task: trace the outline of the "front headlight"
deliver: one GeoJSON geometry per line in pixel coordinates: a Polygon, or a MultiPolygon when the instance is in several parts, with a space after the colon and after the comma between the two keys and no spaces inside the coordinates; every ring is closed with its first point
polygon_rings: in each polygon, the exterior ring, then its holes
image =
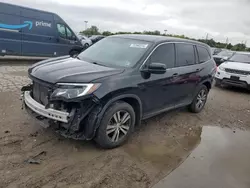
{"type": "Polygon", "coordinates": [[[219,69],[223,71],[225,71],[225,68],[221,66],[219,66],[219,69]]]}
{"type": "Polygon", "coordinates": [[[71,83],[58,83],[59,88],[58,88],[52,93],[51,98],[58,98],[62,97],[63,98],[70,99],[77,98],[82,96],[87,95],[92,93],[100,87],[100,84],[98,83],[83,84],[71,83]]]}

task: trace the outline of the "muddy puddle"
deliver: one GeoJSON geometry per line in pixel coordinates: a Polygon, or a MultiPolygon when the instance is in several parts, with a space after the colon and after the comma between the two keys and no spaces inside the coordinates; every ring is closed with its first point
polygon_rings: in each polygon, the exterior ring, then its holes
{"type": "Polygon", "coordinates": [[[135,132],[124,146],[111,150],[104,150],[99,148],[92,142],[84,142],[69,140],[61,137],[51,130],[41,128],[37,123],[26,116],[23,112],[16,108],[10,108],[11,104],[21,102],[16,98],[5,98],[5,101],[1,103],[7,105],[1,110],[14,112],[16,117],[11,119],[5,118],[3,120],[0,141],[0,187],[6,188],[18,187],[22,188],[45,187],[56,187],[65,188],[72,187],[95,188],[95,187],[102,188],[116,187],[123,188],[131,187],[136,188],[147,188],[152,186],[181,164],[189,155],[196,146],[200,143],[201,131],[201,127],[197,126],[193,124],[189,126],[177,125],[173,123],[178,116],[176,115],[160,116],[148,120],[135,132]],[[26,161],[30,159],[39,160],[39,164],[30,164],[26,161]]]}
{"type": "Polygon", "coordinates": [[[213,187],[228,188],[246,188],[250,187],[250,165],[249,161],[250,157],[250,132],[237,129],[233,129],[216,127],[204,126],[202,131],[200,144],[180,166],[170,174],[153,187],[156,188],[164,188],[166,187],[171,188],[182,187],[180,188],[200,187],[209,188],[213,187]]]}

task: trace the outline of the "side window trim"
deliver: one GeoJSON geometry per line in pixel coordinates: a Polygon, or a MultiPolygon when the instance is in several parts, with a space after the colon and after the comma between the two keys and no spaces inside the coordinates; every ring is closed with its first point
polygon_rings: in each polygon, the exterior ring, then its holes
{"type": "Polygon", "coordinates": [[[203,47],[205,46],[200,45],[196,45],[196,48],[198,58],[198,62],[196,63],[201,64],[208,62],[206,61],[200,63],[200,56],[198,52],[198,47],[197,46],[199,46],[201,48],[205,49],[206,50],[208,54],[210,59],[208,61],[212,59],[212,55],[211,54],[207,49],[208,48],[203,47]]]}
{"type": "Polygon", "coordinates": [[[175,59],[174,68],[178,68],[177,65],[177,56],[176,43],[174,43],[174,47],[175,55],[175,59]]]}
{"type": "Polygon", "coordinates": [[[195,64],[199,64],[200,60],[199,59],[199,53],[198,55],[197,45],[194,45],[195,55],[195,60],[196,60],[195,64]]]}
{"type": "MultiPolygon", "coordinates": [[[[191,42],[163,42],[159,44],[154,47],[153,49],[147,56],[143,62],[140,66],[139,69],[143,69],[143,65],[144,67],[147,63],[153,52],[160,46],[164,44],[174,44],[175,56],[175,64],[176,66],[177,53],[176,49],[175,44],[181,44],[179,43],[185,44],[189,44],[194,46],[196,45],[200,46],[204,48],[202,45],[190,43],[191,42]]],[[[189,66],[193,66],[191,65],[186,65],[189,66]]],[[[173,68],[177,68],[179,67],[175,67],[173,68]]],[[[213,57],[211,56],[210,56],[211,58],[213,57]]],[[[193,65],[195,65],[194,63],[193,65]]],[[[198,55],[198,52],[197,53],[198,55]]]]}
{"type": "MultiPolygon", "coordinates": [[[[152,51],[145,60],[143,64],[142,63],[141,67],[144,65],[149,66],[147,65],[151,62],[151,58],[154,53],[157,49],[163,45],[167,45],[172,44],[174,48],[174,66],[176,62],[176,53],[175,46],[175,42],[164,42],[159,44],[152,50],[152,51]]],[[[174,68],[176,67],[171,67],[174,68]]],[[[166,68],[169,69],[171,68],[166,68]]]]}
{"type": "Polygon", "coordinates": [[[194,57],[194,61],[195,60],[194,64],[181,66],[177,66],[177,54],[176,45],[175,46],[175,57],[176,55],[175,60],[175,68],[185,67],[190,66],[196,65],[197,64],[196,61],[197,63],[196,57],[195,48],[195,44],[194,44],[187,42],[175,42],[174,44],[181,44],[179,43],[185,44],[192,45],[194,50],[193,51],[194,55],[193,53],[194,57]]]}
{"type": "Polygon", "coordinates": [[[65,24],[66,34],[68,40],[73,40],[73,38],[72,38],[74,35],[74,34],[70,28],[66,25],[65,24]],[[71,38],[68,36],[68,29],[71,33],[71,38]]]}
{"type": "Polygon", "coordinates": [[[57,25],[57,31],[59,35],[59,37],[64,38],[62,39],[67,39],[67,35],[66,28],[65,24],[59,22],[55,25],[57,25]],[[60,34],[59,30],[58,29],[58,25],[64,26],[64,27],[66,38],[62,37],[60,34]]]}

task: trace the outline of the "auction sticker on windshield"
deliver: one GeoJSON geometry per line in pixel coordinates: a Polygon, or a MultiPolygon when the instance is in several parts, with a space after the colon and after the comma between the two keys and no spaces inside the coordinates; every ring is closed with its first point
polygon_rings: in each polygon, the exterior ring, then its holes
{"type": "Polygon", "coordinates": [[[148,46],[148,44],[131,44],[130,47],[135,48],[147,48],[148,46]]]}

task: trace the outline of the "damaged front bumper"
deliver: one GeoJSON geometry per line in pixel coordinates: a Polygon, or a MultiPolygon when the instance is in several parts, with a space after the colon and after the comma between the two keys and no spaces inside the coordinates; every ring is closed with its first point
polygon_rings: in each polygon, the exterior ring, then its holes
{"type": "Polygon", "coordinates": [[[54,120],[61,122],[68,123],[68,122],[70,118],[69,114],[70,113],[57,110],[51,109],[53,108],[47,108],[46,110],[45,106],[42,105],[34,100],[31,96],[31,92],[29,91],[25,91],[24,94],[24,102],[27,107],[28,107],[33,111],[40,115],[48,118],[54,120]]]}
{"type": "Polygon", "coordinates": [[[67,138],[70,138],[78,140],[89,140],[93,138],[95,134],[97,127],[97,123],[98,115],[102,108],[97,99],[91,98],[86,99],[72,102],[58,101],[50,101],[49,100],[49,105],[43,105],[35,100],[32,95],[32,85],[28,86],[24,86],[22,89],[23,94],[22,96],[23,102],[23,106],[30,116],[36,119],[42,127],[46,128],[51,126],[51,127],[55,128],[58,133],[67,138]],[[52,107],[50,104],[56,104],[54,103],[65,104],[70,108],[61,109],[52,107]]]}

